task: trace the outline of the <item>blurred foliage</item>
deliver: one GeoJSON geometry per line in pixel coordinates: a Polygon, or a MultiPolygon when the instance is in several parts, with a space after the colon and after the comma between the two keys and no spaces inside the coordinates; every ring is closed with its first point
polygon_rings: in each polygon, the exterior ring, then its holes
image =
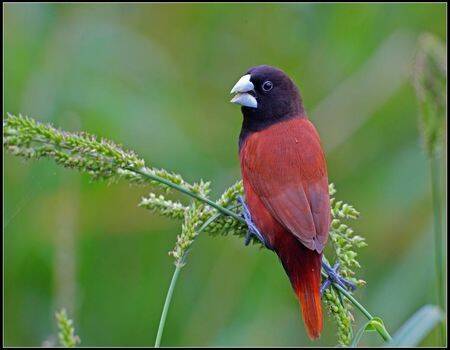
{"type": "Polygon", "coordinates": [[[438,324],[445,319],[445,315],[439,307],[434,305],[425,305],[415,312],[399,329],[395,334],[392,340],[389,344],[390,346],[413,347],[417,347],[425,336],[438,324]]]}
{"type": "MultiPolygon", "coordinates": [[[[433,202],[434,220],[435,270],[436,280],[437,302],[440,307],[445,310],[445,272],[446,240],[442,231],[444,224],[442,218],[443,203],[441,194],[443,169],[439,163],[443,163],[440,158],[442,152],[446,110],[447,61],[446,51],[443,43],[437,37],[425,32],[419,39],[412,77],[417,96],[420,112],[420,128],[425,148],[430,164],[430,173],[433,202]]],[[[440,336],[444,344],[446,340],[445,332],[445,321],[441,326],[440,336]]]]}
{"type": "MultiPolygon", "coordinates": [[[[356,293],[394,331],[422,305],[434,299],[432,244],[432,209],[426,158],[418,143],[417,104],[408,76],[418,36],[425,30],[446,41],[446,4],[437,4],[63,4],[4,4],[4,112],[23,112],[71,129],[85,130],[117,140],[158,166],[184,174],[187,179],[214,179],[216,195],[239,178],[237,139],[240,127],[240,112],[228,102],[230,86],[251,66],[264,63],[281,67],[299,84],[310,118],[317,126],[326,149],[330,178],[339,189],[340,197],[348,199],[363,213],[354,230],[365,233],[369,246],[361,252],[362,273],[369,286],[356,293]]],[[[56,167],[50,162],[25,163],[5,154],[4,187],[4,316],[5,320],[4,341],[6,345],[40,345],[54,329],[53,310],[70,304],[84,345],[152,345],[172,270],[168,253],[178,232],[177,223],[136,208],[136,199],[143,195],[142,189],[120,184],[108,187],[56,167]],[[57,272],[68,261],[76,266],[72,273],[59,280],[57,272]],[[61,229],[75,239],[56,239],[61,229]],[[67,283],[74,293],[65,293],[67,283]]],[[[169,315],[164,336],[166,345],[250,345],[257,346],[309,344],[289,284],[275,256],[267,251],[243,246],[242,239],[211,239],[198,237],[196,250],[178,283],[172,306],[177,315],[169,315]]],[[[326,322],[323,337],[313,345],[335,345],[334,327],[326,322]]],[[[365,335],[360,344],[380,345],[377,335],[365,335]]],[[[430,335],[421,345],[436,345],[435,335],[430,335]]]]}
{"type": "Polygon", "coordinates": [[[419,39],[418,47],[415,59],[413,73],[413,82],[415,87],[420,109],[420,124],[424,144],[427,152],[430,157],[436,152],[442,150],[442,139],[444,119],[446,108],[446,97],[447,69],[445,48],[443,44],[433,36],[429,34],[423,34],[419,39]]]}

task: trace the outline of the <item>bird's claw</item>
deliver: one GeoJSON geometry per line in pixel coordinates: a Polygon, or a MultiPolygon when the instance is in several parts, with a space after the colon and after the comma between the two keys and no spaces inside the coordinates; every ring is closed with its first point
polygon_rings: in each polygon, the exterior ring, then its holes
{"type": "Polygon", "coordinates": [[[347,290],[353,291],[356,289],[356,285],[350,281],[341,276],[338,271],[339,267],[339,262],[336,262],[332,268],[326,261],[322,261],[322,266],[328,276],[323,283],[320,289],[321,296],[323,292],[334,283],[342,287],[347,290]]]}
{"type": "Polygon", "coordinates": [[[245,202],[242,196],[238,196],[238,200],[242,206],[242,216],[244,219],[248,227],[248,231],[245,237],[245,241],[244,242],[246,246],[249,244],[253,236],[257,238],[265,247],[271,250],[272,248],[269,246],[264,237],[258,229],[252,220],[251,215],[245,202]]]}

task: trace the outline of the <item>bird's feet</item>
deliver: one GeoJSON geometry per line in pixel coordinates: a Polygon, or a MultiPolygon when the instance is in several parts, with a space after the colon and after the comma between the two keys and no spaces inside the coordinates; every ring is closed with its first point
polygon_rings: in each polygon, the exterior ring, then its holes
{"type": "Polygon", "coordinates": [[[266,240],[259,230],[258,229],[252,220],[251,215],[248,209],[242,196],[239,196],[238,199],[242,206],[242,216],[244,219],[248,227],[248,231],[245,237],[245,241],[244,241],[246,246],[250,243],[252,236],[256,237],[265,247],[271,250],[273,249],[268,245],[268,244],[266,240]]]}
{"type": "Polygon", "coordinates": [[[333,283],[337,284],[347,290],[353,291],[356,289],[356,285],[350,281],[341,276],[338,271],[339,267],[339,262],[336,262],[332,268],[324,259],[322,262],[322,266],[328,276],[323,283],[320,289],[321,296],[323,293],[333,283]]]}

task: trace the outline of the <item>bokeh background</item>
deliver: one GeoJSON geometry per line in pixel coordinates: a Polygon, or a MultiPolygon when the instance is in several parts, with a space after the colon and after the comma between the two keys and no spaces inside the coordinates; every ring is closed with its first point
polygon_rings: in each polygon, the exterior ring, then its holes
{"type": "MultiPolygon", "coordinates": [[[[215,196],[240,178],[236,146],[241,120],[239,108],[229,103],[229,89],[250,66],[268,63],[282,68],[299,84],[308,113],[321,135],[328,159],[330,180],[336,184],[338,197],[354,204],[363,213],[354,230],[365,236],[369,245],[360,251],[361,275],[369,284],[355,294],[372,313],[382,317],[392,333],[423,304],[435,303],[432,216],[428,162],[419,139],[417,101],[409,77],[418,35],[427,31],[446,41],[446,4],[95,4],[11,4],[4,4],[4,112],[23,113],[67,130],[84,130],[110,138],[138,152],[151,165],[179,172],[190,181],[212,179],[215,196]]],[[[137,207],[140,197],[148,193],[145,188],[120,184],[92,183],[87,176],[59,168],[50,161],[25,162],[4,153],[4,345],[30,345],[55,344],[56,329],[53,312],[63,306],[69,310],[84,346],[153,346],[162,306],[174,267],[167,252],[172,249],[181,225],[137,207]]],[[[294,295],[275,254],[244,245],[238,237],[215,237],[199,236],[180,277],[169,314],[162,344],[170,346],[257,346],[336,345],[334,324],[327,317],[323,336],[316,344],[307,340],[294,295]]],[[[377,333],[364,335],[363,345],[381,345],[377,333]]],[[[357,327],[364,322],[359,313],[355,312],[357,327]]],[[[432,333],[423,344],[436,344],[432,333]]]]}

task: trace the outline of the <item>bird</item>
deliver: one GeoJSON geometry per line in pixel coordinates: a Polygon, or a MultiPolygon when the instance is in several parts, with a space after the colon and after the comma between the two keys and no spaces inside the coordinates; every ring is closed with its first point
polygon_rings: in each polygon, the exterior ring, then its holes
{"type": "Polygon", "coordinates": [[[248,211],[259,238],[265,246],[277,254],[288,277],[301,306],[301,311],[308,336],[313,340],[319,338],[323,328],[323,321],[321,299],[321,267],[323,250],[327,242],[331,218],[331,213],[326,160],[318,132],[306,114],[299,89],[291,78],[281,69],[266,65],[251,67],[237,82],[232,89],[232,103],[240,105],[243,118],[241,131],[239,137],[239,157],[245,197],[244,209],[248,211]]]}

